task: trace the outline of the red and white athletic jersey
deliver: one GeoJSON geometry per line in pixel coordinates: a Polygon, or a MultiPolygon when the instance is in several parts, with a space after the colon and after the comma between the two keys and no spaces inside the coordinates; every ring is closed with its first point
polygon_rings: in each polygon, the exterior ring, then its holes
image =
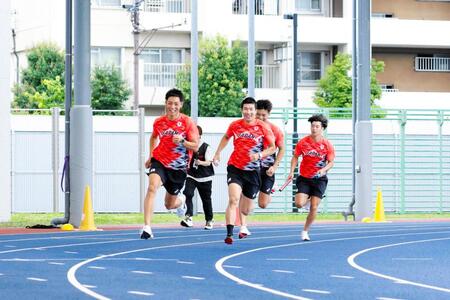
{"type": "MultiPolygon", "coordinates": [[[[275,146],[278,148],[283,147],[284,141],[284,137],[283,133],[278,126],[270,122],[266,122],[269,126],[274,135],[275,141],[275,146]]],[[[261,166],[265,168],[269,168],[269,167],[273,166],[274,163],[276,158],[276,154],[274,152],[274,154],[264,158],[261,161],[261,166]]]]}
{"type": "Polygon", "coordinates": [[[178,170],[186,170],[189,164],[189,160],[192,156],[192,151],[189,150],[181,144],[175,144],[172,140],[173,136],[178,134],[189,141],[198,141],[199,137],[198,129],[193,121],[187,116],[181,113],[179,118],[170,121],[166,115],[157,118],[154,122],[153,127],[152,137],[159,137],[159,143],[155,149],[153,150],[152,157],[159,161],[167,168],[178,170]]]}
{"type": "Polygon", "coordinates": [[[233,137],[233,142],[234,148],[227,165],[232,165],[237,168],[243,170],[256,170],[260,169],[260,160],[254,161],[252,162],[250,158],[250,154],[260,152],[274,142],[274,136],[268,125],[267,125],[262,121],[258,119],[251,124],[247,123],[243,118],[232,122],[229,126],[226,134],[229,138],[233,137]]]}
{"type": "Polygon", "coordinates": [[[306,136],[297,143],[294,154],[298,157],[299,156],[303,156],[300,166],[300,175],[306,178],[313,178],[317,173],[321,169],[326,166],[328,161],[333,161],[335,157],[335,151],[333,146],[330,141],[324,138],[321,141],[317,142],[314,141],[311,136],[306,136]]]}

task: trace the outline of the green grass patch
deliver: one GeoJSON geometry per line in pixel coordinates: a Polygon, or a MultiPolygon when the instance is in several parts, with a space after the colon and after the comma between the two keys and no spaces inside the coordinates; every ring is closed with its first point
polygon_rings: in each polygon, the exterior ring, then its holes
{"type": "MultiPolygon", "coordinates": [[[[52,219],[56,218],[63,217],[63,214],[49,213],[14,213],[11,217],[11,222],[0,222],[0,227],[22,227],[40,224],[49,225],[52,219]]],[[[139,225],[143,223],[143,214],[139,213],[96,213],[94,216],[96,226],[113,225],[139,225]]],[[[304,213],[260,213],[254,214],[248,218],[248,222],[304,222],[308,214],[304,213]]],[[[409,213],[405,214],[387,213],[386,216],[387,220],[419,220],[450,219],[450,213],[409,213]]],[[[177,224],[180,220],[175,214],[167,213],[158,213],[153,215],[152,223],[157,224],[177,224]]],[[[318,213],[316,221],[343,221],[344,219],[340,213],[318,213]]],[[[215,214],[214,218],[216,222],[221,223],[225,222],[225,217],[222,212],[221,214],[215,214]]],[[[198,224],[203,224],[205,217],[201,214],[194,217],[193,221],[198,224]]]]}

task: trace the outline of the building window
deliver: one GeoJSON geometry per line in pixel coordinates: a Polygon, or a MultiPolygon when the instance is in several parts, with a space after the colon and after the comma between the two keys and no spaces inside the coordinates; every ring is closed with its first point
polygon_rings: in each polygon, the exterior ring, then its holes
{"type": "Polygon", "coordinates": [[[298,54],[299,55],[298,59],[299,63],[298,78],[300,84],[305,83],[305,84],[310,83],[314,83],[321,78],[324,68],[324,56],[327,54],[324,52],[303,52],[303,51],[298,54]]]}
{"type": "Polygon", "coordinates": [[[295,7],[297,11],[317,12],[320,12],[321,10],[321,0],[295,0],[295,7]]]}
{"type": "Polygon", "coordinates": [[[144,5],[143,7],[144,11],[152,12],[169,13],[190,13],[190,0],[145,0],[144,5]]]}
{"type": "Polygon", "coordinates": [[[372,13],[372,17],[375,18],[394,18],[394,14],[392,13],[372,13]]]}
{"type": "Polygon", "coordinates": [[[440,55],[435,55],[419,54],[415,59],[415,71],[424,72],[450,72],[450,56],[440,55]]]}
{"type": "Polygon", "coordinates": [[[93,5],[98,6],[109,6],[113,7],[117,6],[121,6],[121,0],[94,0],[92,3],[93,5]]]}
{"type": "Polygon", "coordinates": [[[390,93],[394,92],[398,92],[399,90],[395,88],[394,84],[380,84],[380,89],[381,87],[382,92],[390,93]]]}
{"type": "Polygon", "coordinates": [[[121,62],[121,50],[120,48],[108,47],[93,47],[95,48],[91,48],[91,68],[93,68],[97,66],[115,66],[119,68],[120,68],[121,62]]]}
{"type": "Polygon", "coordinates": [[[176,85],[176,76],[179,71],[181,71],[184,66],[181,49],[146,49],[142,51],[141,56],[144,62],[144,86],[172,87],[176,85]]]}

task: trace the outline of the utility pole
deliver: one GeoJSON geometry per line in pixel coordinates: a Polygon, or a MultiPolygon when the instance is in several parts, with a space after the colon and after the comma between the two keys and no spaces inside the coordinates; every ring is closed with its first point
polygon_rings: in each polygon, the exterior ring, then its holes
{"type": "Polygon", "coordinates": [[[133,29],[132,34],[133,32],[134,46],[134,53],[133,51],[134,57],[133,63],[134,69],[134,91],[133,109],[137,111],[139,104],[139,52],[138,54],[139,44],[140,23],[139,16],[140,6],[144,0],[134,0],[134,5],[122,5],[123,8],[130,12],[130,18],[133,29]]]}

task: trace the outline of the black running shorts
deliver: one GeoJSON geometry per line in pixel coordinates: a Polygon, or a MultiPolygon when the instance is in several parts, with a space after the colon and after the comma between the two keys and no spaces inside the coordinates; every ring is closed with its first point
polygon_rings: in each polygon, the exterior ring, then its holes
{"type": "Polygon", "coordinates": [[[327,186],[328,180],[327,176],[323,176],[319,178],[307,178],[300,176],[298,176],[296,180],[297,192],[298,193],[302,193],[306,194],[310,196],[314,196],[318,197],[322,199],[325,192],[327,186]]]}
{"type": "Polygon", "coordinates": [[[228,165],[227,170],[227,184],[235,183],[241,186],[243,195],[250,199],[255,199],[260,187],[260,177],[259,170],[254,170],[250,171],[242,170],[233,166],[234,165],[228,165]]]}
{"type": "Polygon", "coordinates": [[[152,157],[148,175],[157,173],[160,177],[163,185],[168,193],[172,195],[178,195],[182,189],[184,185],[186,179],[187,173],[183,170],[176,170],[167,168],[160,162],[152,157]]]}

